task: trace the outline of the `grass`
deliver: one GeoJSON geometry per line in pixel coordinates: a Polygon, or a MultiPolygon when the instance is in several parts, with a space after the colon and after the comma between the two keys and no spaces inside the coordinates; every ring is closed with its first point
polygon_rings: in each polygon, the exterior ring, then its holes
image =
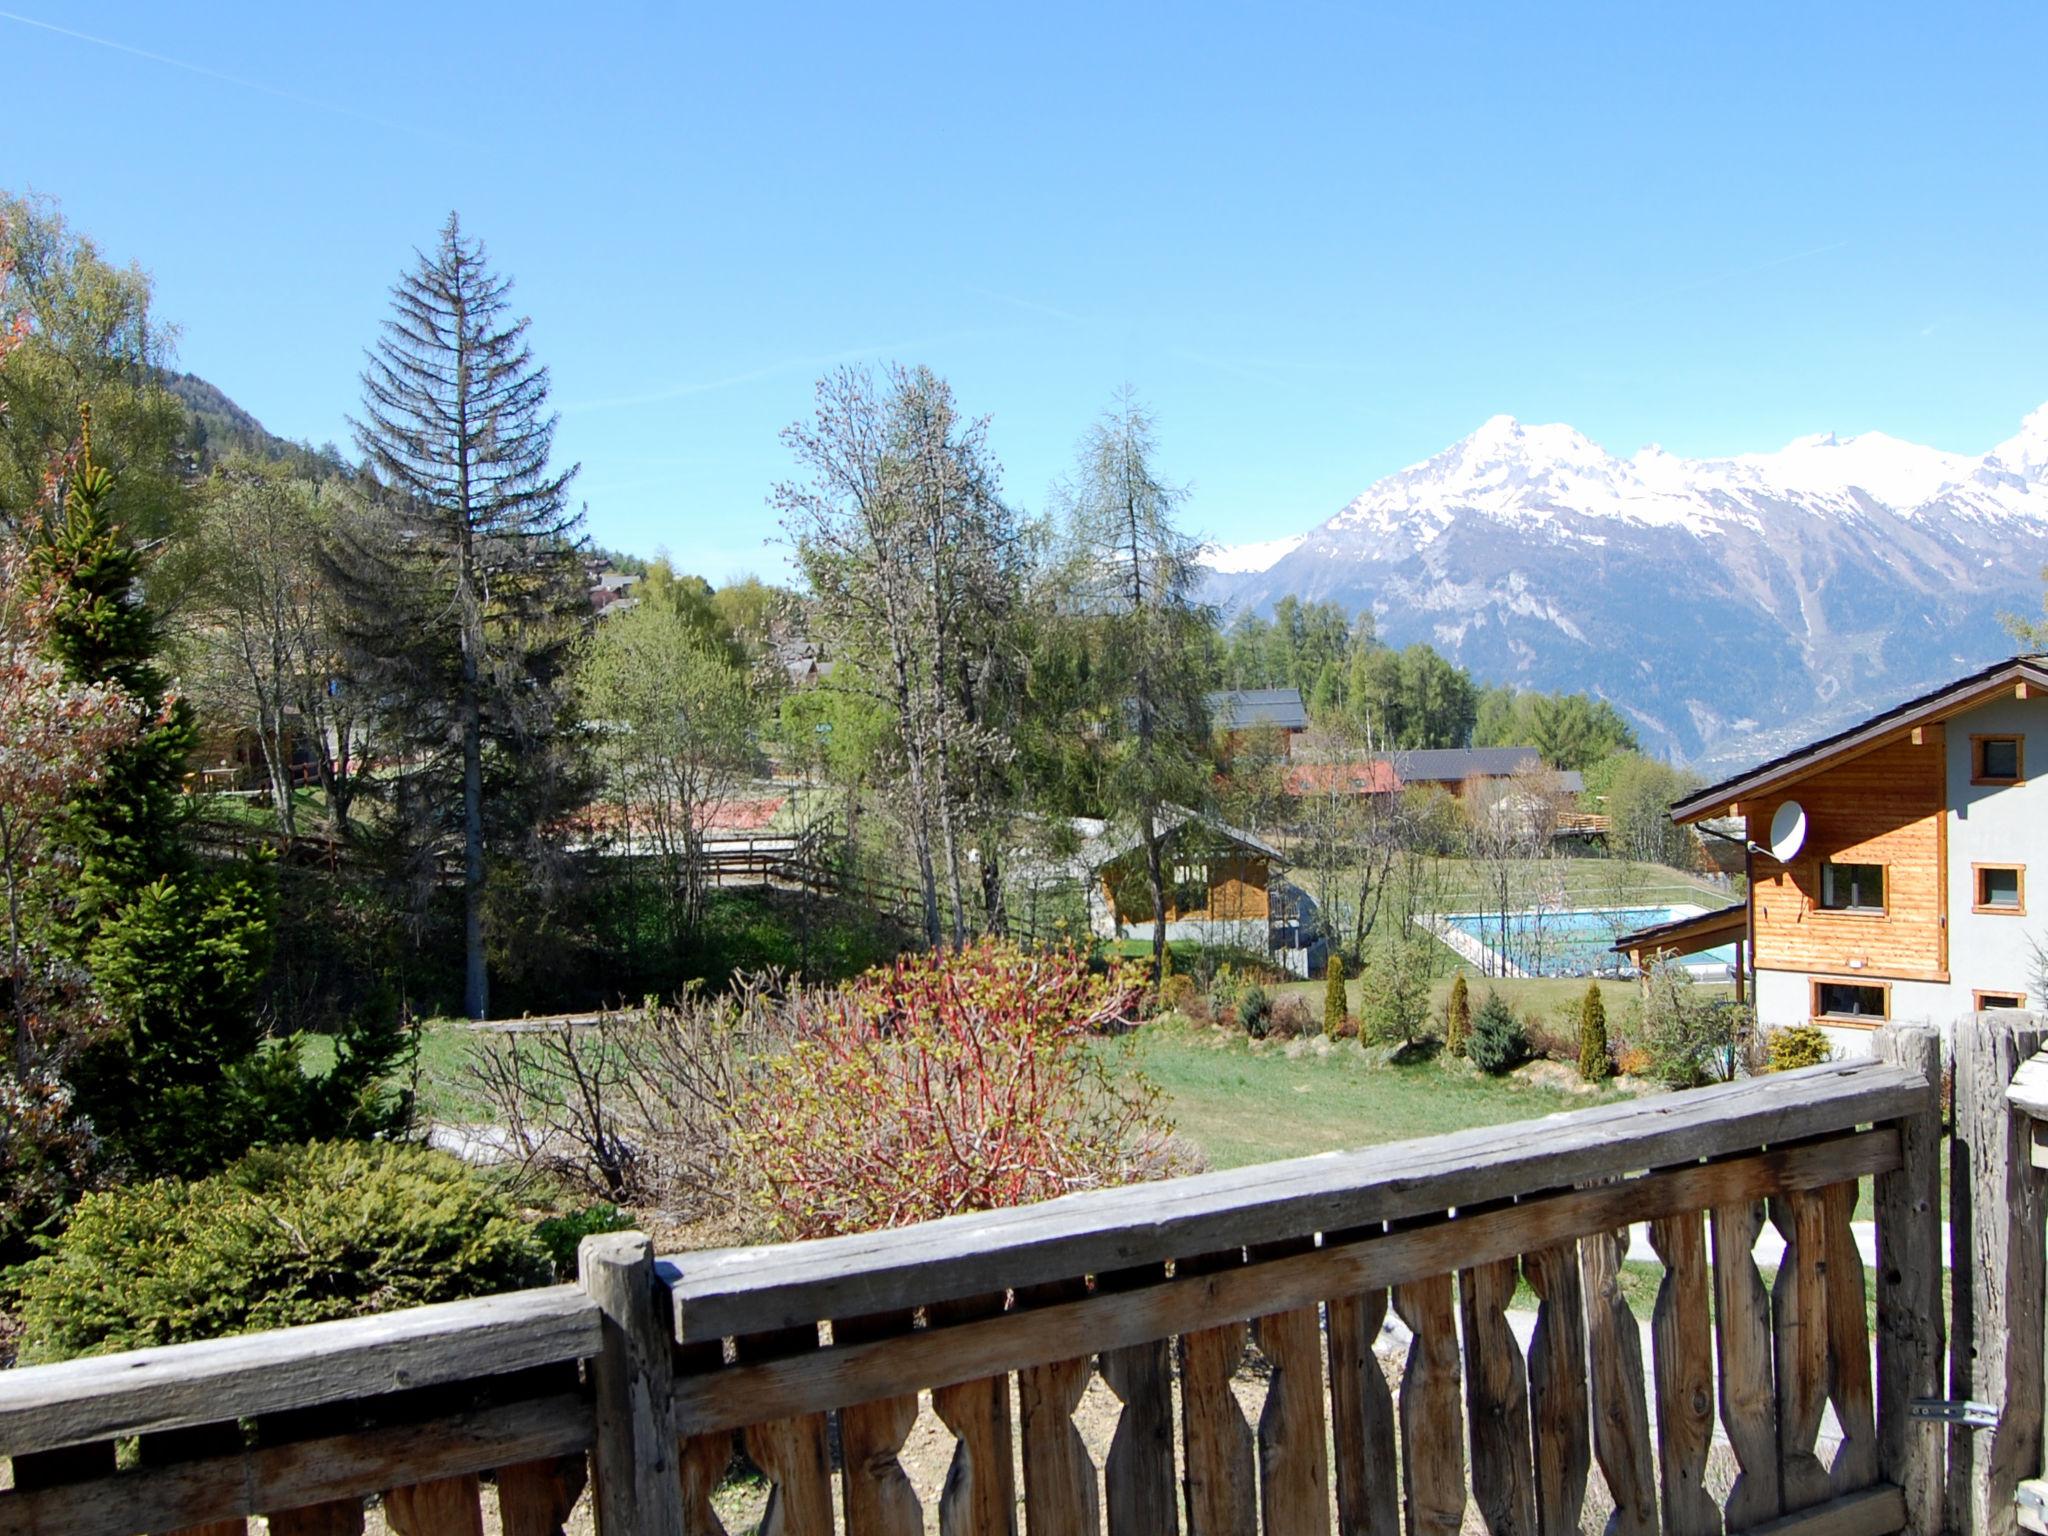
{"type": "Polygon", "coordinates": [[[1504,1078],[1487,1078],[1461,1065],[1370,1066],[1355,1044],[1333,1042],[1325,1054],[1275,1041],[1257,1042],[1222,1030],[1169,1019],[1150,1024],[1133,1039],[1133,1062],[1161,1088],[1167,1115],[1214,1167],[1230,1167],[1538,1117],[1607,1100],[1612,1093],[1575,1093],[1504,1078]]]}

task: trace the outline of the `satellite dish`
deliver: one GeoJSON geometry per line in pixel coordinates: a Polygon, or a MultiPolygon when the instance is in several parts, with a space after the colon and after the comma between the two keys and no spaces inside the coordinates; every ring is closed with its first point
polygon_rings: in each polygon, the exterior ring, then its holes
{"type": "Polygon", "coordinates": [[[1781,804],[1772,818],[1768,848],[1770,855],[1780,863],[1788,862],[1796,856],[1803,846],[1807,832],[1807,818],[1803,807],[1795,800],[1788,800],[1781,804]]]}

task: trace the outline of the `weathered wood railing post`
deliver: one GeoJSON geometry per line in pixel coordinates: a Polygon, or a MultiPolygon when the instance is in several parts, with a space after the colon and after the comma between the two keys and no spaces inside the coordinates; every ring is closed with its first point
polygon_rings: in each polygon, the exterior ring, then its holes
{"type": "Polygon", "coordinates": [[[635,1231],[586,1236],[579,1250],[579,1283],[602,1310],[602,1345],[592,1364],[596,1436],[592,1452],[596,1528],[600,1536],[679,1536],[684,1528],[678,1445],[672,1417],[674,1335],[667,1288],[657,1281],[651,1238],[635,1231]]]}
{"type": "Polygon", "coordinates": [[[1940,1167],[1943,1128],[1940,1095],[1942,1045],[1934,1029],[1886,1026],[1877,1033],[1874,1054],[1920,1077],[1926,1084],[1926,1107],[1893,1123],[1900,1136],[1902,1166],[1875,1179],[1876,1240],[1875,1303],[1877,1335],[1877,1429],[1879,1476],[1905,1490],[1907,1536],[1941,1536],[1947,1511],[1942,1424],[1911,1418],[1911,1400],[1943,1396],[1945,1335],[1941,1281],[1945,1262],[1941,1228],[1940,1167]]]}
{"type": "Polygon", "coordinates": [[[1963,1536],[2008,1536],[2018,1528],[2014,1496],[2020,1482],[2039,1473],[2042,1455],[2044,1285],[2048,1285],[2048,1264],[2044,1264],[2042,1175],[2031,1163],[2031,1123],[2008,1102],[2007,1091],[2018,1068],[2048,1041],[2048,1023],[2018,1013],[1986,1013],[1960,1020],[1955,1035],[1953,1134],[1950,1174],[1954,1320],[1949,1398],[1986,1402],[1998,1412],[1996,1427],[1954,1426],[1949,1439],[1949,1525],[1963,1536]]]}

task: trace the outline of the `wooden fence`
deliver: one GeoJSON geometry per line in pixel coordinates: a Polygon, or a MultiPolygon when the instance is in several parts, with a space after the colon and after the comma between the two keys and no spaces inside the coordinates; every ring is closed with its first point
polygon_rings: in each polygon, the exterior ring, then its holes
{"type": "Polygon", "coordinates": [[[1583,1528],[1593,1467],[1614,1499],[1610,1535],[1933,1536],[1944,1524],[1943,1426],[1908,1414],[1909,1400],[1942,1392],[1939,1051],[1931,1035],[1885,1030],[1881,1056],[1683,1094],[1629,1100],[1524,1124],[1118,1189],[875,1234],[657,1259],[637,1233],[588,1240],[580,1286],[0,1374],[0,1450],[13,1458],[13,1489],[0,1493],[0,1533],[232,1532],[260,1512],[282,1536],[347,1536],[373,1495],[399,1536],[478,1535],[480,1474],[493,1475],[506,1536],[557,1530],[589,1467],[600,1536],[703,1536],[723,1530],[712,1496],[740,1446],[768,1483],[765,1532],[979,1533],[1048,1536],[1235,1533],[1454,1536],[1472,1506],[1492,1536],[1569,1536],[1583,1528]],[[903,1445],[924,1399],[953,1438],[951,1473],[926,1509],[902,1468],[903,1445]],[[1662,1271],[1645,1341],[1620,1282],[1627,1229],[1647,1221],[1662,1271]],[[1122,1408],[1099,1467],[1076,1431],[1073,1412],[1097,1371],[1122,1408]],[[1877,1232],[1874,1343],[1851,1217],[1868,1177],[1877,1232]],[[1389,1308],[1413,1334],[1392,1391],[1373,1350],[1389,1308]],[[1267,1370],[1262,1405],[1247,1416],[1232,1383],[1253,1346],[1267,1370]],[[1766,1221],[1784,1240],[1784,1257],[1768,1287],[1752,1251],[1766,1221]],[[1739,1468],[1729,1489],[1709,1485],[1717,1424],[1739,1468]],[[1526,1349],[1508,1322],[1524,1280],[1537,1314],[1526,1349]]]}

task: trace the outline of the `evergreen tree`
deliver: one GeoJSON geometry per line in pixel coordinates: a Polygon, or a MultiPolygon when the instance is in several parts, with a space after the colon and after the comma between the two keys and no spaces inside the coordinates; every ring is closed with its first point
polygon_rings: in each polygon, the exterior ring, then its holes
{"type": "Polygon", "coordinates": [[[1578,1069],[1582,1079],[1590,1083],[1601,1081],[1611,1075],[1612,1065],[1610,1059],[1604,1002],[1597,982],[1590,982],[1580,1008],[1578,1069]]]}
{"type": "Polygon", "coordinates": [[[1460,971],[1453,979],[1446,1010],[1445,1051],[1447,1055],[1455,1057],[1463,1054],[1471,1026],[1471,1009],[1468,986],[1464,973],[1460,971]]]}
{"type": "Polygon", "coordinates": [[[1332,952],[1327,962],[1324,1016],[1324,1033],[1332,1039],[1339,1037],[1348,1011],[1344,964],[1341,954],[1332,952]]]}
{"type": "Polygon", "coordinates": [[[338,537],[327,562],[344,600],[343,636],[352,678],[381,709],[384,746],[399,749],[405,769],[386,784],[413,839],[414,868],[431,869],[444,839],[460,860],[463,899],[465,1012],[479,1018],[489,1011],[485,900],[493,868],[523,850],[529,869],[543,867],[553,851],[544,833],[580,783],[564,731],[564,666],[588,610],[579,555],[580,520],[566,505],[567,472],[550,465],[556,417],[548,412],[549,377],[526,343],[528,321],[509,313],[510,280],[494,273],[452,213],[437,242],[393,288],[393,311],[363,373],[363,410],[355,435],[377,484],[381,516],[338,537]]]}
{"type": "Polygon", "coordinates": [[[113,476],[92,463],[89,413],[83,453],[69,480],[63,511],[36,552],[36,580],[51,604],[48,650],[73,684],[113,686],[134,702],[141,724],[133,739],[109,752],[100,775],[71,796],[50,831],[52,879],[41,908],[41,941],[88,973],[114,1027],[81,1054],[71,1072],[81,1107],[114,1157],[142,1172],[197,1173],[242,1150],[255,1130],[244,1074],[258,1050],[265,1024],[254,999],[268,965],[271,942],[268,884],[259,870],[206,868],[195,858],[185,834],[182,778],[197,735],[189,702],[169,692],[157,664],[158,622],[142,596],[140,555],[112,519],[113,476]]]}

